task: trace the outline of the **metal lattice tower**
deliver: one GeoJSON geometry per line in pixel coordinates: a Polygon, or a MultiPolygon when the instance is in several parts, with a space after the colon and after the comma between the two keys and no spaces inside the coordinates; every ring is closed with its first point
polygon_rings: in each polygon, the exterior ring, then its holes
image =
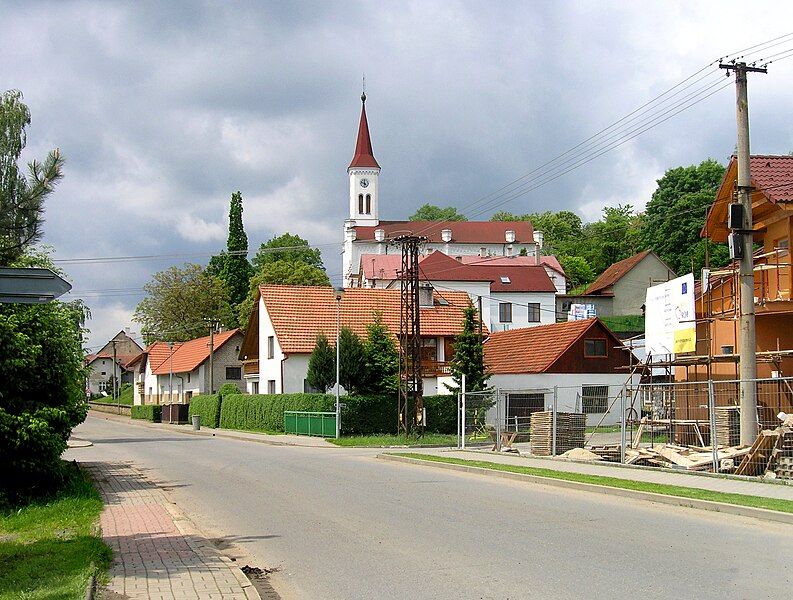
{"type": "Polygon", "coordinates": [[[422,429],[424,425],[423,412],[423,388],[421,374],[421,353],[419,281],[419,245],[426,241],[425,237],[409,235],[395,237],[393,242],[401,246],[402,254],[402,265],[400,275],[401,300],[400,305],[400,329],[399,336],[400,378],[398,408],[398,431],[407,434],[415,427],[422,429]]]}

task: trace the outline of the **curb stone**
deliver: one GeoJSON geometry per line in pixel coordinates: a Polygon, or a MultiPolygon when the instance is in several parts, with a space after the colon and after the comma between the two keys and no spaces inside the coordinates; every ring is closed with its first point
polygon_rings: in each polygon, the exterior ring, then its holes
{"type": "Polygon", "coordinates": [[[443,469],[486,476],[540,484],[550,486],[642,500],[671,505],[754,518],[762,520],[793,525],[793,513],[787,513],[766,509],[750,507],[707,500],[694,499],[642,491],[611,487],[603,485],[556,479],[541,476],[494,470],[488,468],[431,461],[380,453],[377,458],[383,460],[443,469]]]}

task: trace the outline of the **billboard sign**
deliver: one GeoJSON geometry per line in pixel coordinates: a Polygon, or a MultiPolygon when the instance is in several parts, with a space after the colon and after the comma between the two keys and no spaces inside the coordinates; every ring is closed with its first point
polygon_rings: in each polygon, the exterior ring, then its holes
{"type": "Polygon", "coordinates": [[[645,328],[646,350],[654,356],[694,352],[696,348],[696,322],[693,274],[689,274],[649,288],[646,293],[645,316],[645,328]]]}

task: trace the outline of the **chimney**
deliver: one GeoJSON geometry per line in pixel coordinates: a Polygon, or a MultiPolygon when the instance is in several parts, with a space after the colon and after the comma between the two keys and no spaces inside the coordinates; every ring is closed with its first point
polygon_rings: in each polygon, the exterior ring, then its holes
{"type": "Polygon", "coordinates": [[[513,230],[507,230],[505,233],[505,237],[506,243],[511,244],[515,242],[515,231],[513,230]]]}
{"type": "Polygon", "coordinates": [[[534,241],[538,246],[538,250],[542,249],[543,245],[544,235],[542,231],[536,230],[533,233],[534,241]]]}
{"type": "Polygon", "coordinates": [[[385,238],[385,233],[383,229],[375,229],[374,234],[375,240],[378,242],[383,242],[385,238]]]}
{"type": "Polygon", "coordinates": [[[488,254],[487,249],[486,247],[481,247],[480,249],[479,256],[482,258],[486,258],[488,254]]]}
{"type": "Polygon", "coordinates": [[[452,233],[451,229],[443,229],[441,232],[441,238],[444,243],[447,243],[451,241],[452,237],[452,233]]]}
{"type": "Polygon", "coordinates": [[[425,283],[419,285],[419,304],[420,308],[429,307],[433,307],[433,290],[432,285],[425,283]]]}

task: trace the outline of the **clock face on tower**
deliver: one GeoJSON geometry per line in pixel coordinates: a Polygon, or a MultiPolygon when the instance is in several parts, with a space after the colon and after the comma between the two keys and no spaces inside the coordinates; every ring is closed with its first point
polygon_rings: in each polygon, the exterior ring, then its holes
{"type": "Polygon", "coordinates": [[[369,180],[365,178],[360,180],[360,186],[363,188],[367,188],[369,185],[369,180]]]}

